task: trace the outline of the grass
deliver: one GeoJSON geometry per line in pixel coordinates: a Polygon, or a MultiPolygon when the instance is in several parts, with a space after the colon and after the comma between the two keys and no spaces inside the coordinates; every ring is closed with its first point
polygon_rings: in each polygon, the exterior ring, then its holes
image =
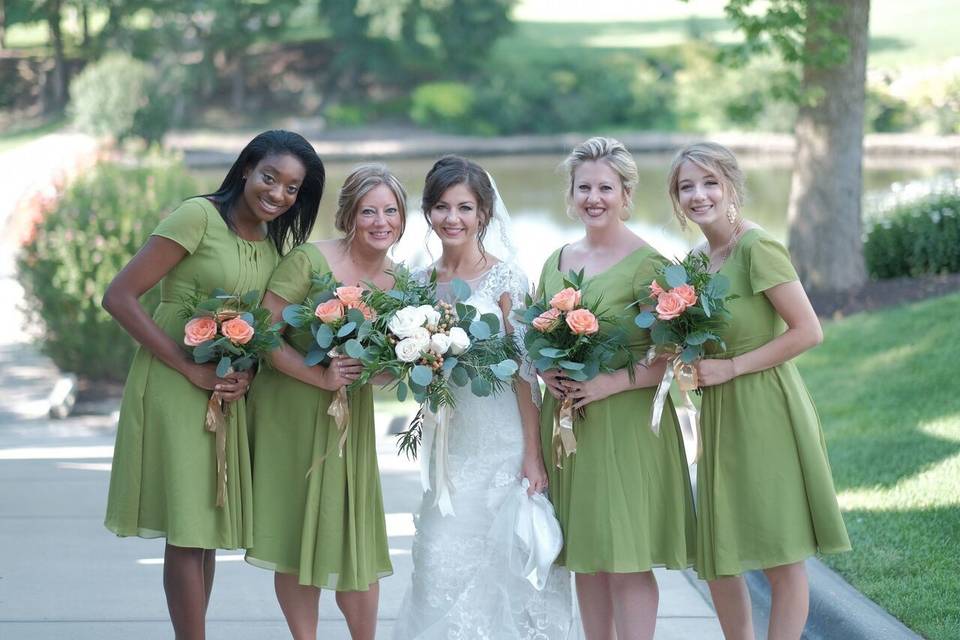
{"type": "Polygon", "coordinates": [[[854,549],[851,553],[823,558],[857,588],[911,628],[931,640],[960,638],[960,474],[960,397],[957,393],[956,375],[960,352],[955,323],[960,314],[960,293],[892,310],[857,315],[825,326],[825,344],[801,358],[799,365],[821,414],[840,501],[854,549]]]}
{"type": "Polygon", "coordinates": [[[65,118],[59,118],[12,132],[5,132],[0,135],[0,153],[7,151],[32,141],[40,137],[57,131],[65,126],[66,122],[65,118]]]}

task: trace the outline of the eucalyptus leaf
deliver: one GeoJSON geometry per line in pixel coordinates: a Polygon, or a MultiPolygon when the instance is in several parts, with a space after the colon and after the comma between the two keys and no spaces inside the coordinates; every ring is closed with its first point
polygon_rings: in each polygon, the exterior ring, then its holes
{"type": "Polygon", "coordinates": [[[463,365],[454,367],[450,373],[450,380],[458,386],[462,387],[467,385],[470,380],[470,377],[465,367],[463,365]]]}
{"type": "Polygon", "coordinates": [[[694,362],[702,356],[702,350],[700,346],[686,346],[681,353],[681,360],[688,365],[694,362]]]}
{"type": "Polygon", "coordinates": [[[240,300],[242,304],[249,307],[257,304],[260,300],[260,292],[256,290],[252,290],[247,292],[241,296],[240,300]]]}
{"type": "Polygon", "coordinates": [[[402,402],[406,400],[408,393],[408,387],[403,381],[399,381],[396,388],[396,396],[398,401],[402,402]]]}
{"type": "Polygon", "coordinates": [[[674,288],[688,283],[688,275],[685,269],[680,265],[670,265],[664,269],[664,276],[670,288],[674,288]]]}
{"type": "Polygon", "coordinates": [[[255,326],[255,319],[252,313],[248,312],[243,312],[238,317],[251,326],[255,326]]]}
{"type": "Polygon", "coordinates": [[[233,367],[235,371],[244,371],[250,369],[253,365],[256,359],[251,355],[246,355],[237,360],[233,362],[233,367]]]}
{"type": "Polygon", "coordinates": [[[469,285],[463,280],[459,278],[455,278],[451,280],[450,285],[451,291],[456,299],[463,301],[468,299],[472,293],[469,285]]]}
{"type": "Polygon", "coordinates": [[[710,339],[711,334],[707,332],[703,331],[698,331],[688,335],[685,342],[689,345],[701,345],[710,339]]]}
{"type": "Polygon", "coordinates": [[[706,291],[711,297],[718,298],[722,298],[726,296],[730,289],[730,282],[727,276],[720,274],[714,274],[707,286],[706,291]]]}
{"type": "Polygon", "coordinates": [[[223,356],[220,360],[217,365],[216,369],[216,373],[218,377],[223,378],[228,374],[231,367],[231,360],[228,356],[223,356]]]}
{"type": "Polygon", "coordinates": [[[283,320],[289,325],[295,328],[301,328],[303,323],[302,316],[300,313],[301,309],[300,305],[288,305],[283,309],[282,316],[283,320]]]}
{"type": "Polygon", "coordinates": [[[562,368],[568,371],[578,371],[584,369],[585,365],[586,364],[565,360],[560,360],[557,364],[562,368]]]}
{"type": "Polygon", "coordinates": [[[573,371],[567,372],[567,377],[573,380],[582,382],[590,379],[583,370],[579,371],[573,371]]]}
{"type": "Polygon", "coordinates": [[[486,322],[479,321],[473,321],[469,326],[469,333],[478,340],[488,339],[491,335],[491,331],[489,326],[486,322]]]}
{"type": "Polygon", "coordinates": [[[352,322],[358,326],[364,323],[365,319],[362,312],[358,309],[348,309],[346,312],[346,318],[348,322],[352,322]]]}
{"type": "Polygon", "coordinates": [[[540,349],[539,353],[541,357],[558,358],[565,357],[568,351],[551,347],[550,347],[540,349]]]}
{"type": "Polygon", "coordinates": [[[425,388],[430,385],[433,379],[433,373],[431,369],[423,365],[415,365],[410,373],[410,379],[418,385],[425,388]]]}
{"type": "Polygon", "coordinates": [[[480,397],[484,397],[489,396],[492,391],[492,385],[481,377],[477,376],[472,381],[471,386],[471,390],[474,395],[480,397]]]}
{"type": "Polygon", "coordinates": [[[327,352],[325,349],[313,348],[304,356],[304,364],[307,366],[314,366],[319,364],[325,360],[327,356],[327,352]]]}
{"type": "Polygon", "coordinates": [[[707,318],[711,317],[712,313],[712,309],[711,300],[709,296],[701,296],[699,301],[702,307],[704,313],[707,318]]]}
{"type": "Polygon", "coordinates": [[[333,332],[329,325],[322,324],[317,327],[315,338],[315,340],[318,346],[325,349],[329,348],[332,344],[334,336],[333,332]]]}
{"type": "Polygon", "coordinates": [[[350,339],[344,343],[343,347],[344,351],[349,357],[357,359],[362,359],[365,354],[365,350],[361,343],[356,339],[350,339]]]}
{"type": "Polygon", "coordinates": [[[357,325],[355,322],[347,322],[338,330],[336,334],[338,338],[343,338],[349,335],[356,329],[357,325]]]}
{"type": "Polygon", "coordinates": [[[656,320],[655,314],[648,310],[644,310],[635,317],[634,321],[637,326],[644,329],[650,328],[656,320]]]}
{"type": "Polygon", "coordinates": [[[488,325],[488,326],[492,335],[500,332],[500,320],[495,314],[491,313],[485,313],[480,316],[480,320],[488,325]]]}
{"type": "Polygon", "coordinates": [[[445,357],[443,363],[442,368],[444,372],[449,373],[459,362],[458,358],[454,356],[450,355],[445,357]]]}
{"type": "Polygon", "coordinates": [[[490,365],[491,370],[497,378],[503,381],[509,381],[517,371],[518,365],[512,360],[508,359],[496,364],[490,365]]]}

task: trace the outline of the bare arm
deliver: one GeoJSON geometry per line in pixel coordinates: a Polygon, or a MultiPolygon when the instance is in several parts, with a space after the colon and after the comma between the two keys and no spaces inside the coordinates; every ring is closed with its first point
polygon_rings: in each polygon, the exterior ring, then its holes
{"type": "Polygon", "coordinates": [[[194,385],[203,389],[219,391],[225,400],[234,400],[243,395],[250,380],[250,372],[239,372],[224,378],[217,378],[214,365],[199,365],[193,362],[183,348],[160,328],[138,302],[142,295],[154,286],[188,255],[186,249],[172,240],[158,236],[151,236],[140,250],[115,277],[105,292],[102,305],[135,340],[165,364],[182,374],[194,385]]]}
{"type": "Polygon", "coordinates": [[[823,333],[818,319],[801,284],[796,281],[779,284],[763,292],[788,326],[786,331],[761,347],[730,359],[723,360],[709,359],[701,361],[697,367],[701,385],[706,386],[721,384],[737,376],[764,370],[781,364],[791,359],[822,342],[823,333]]]}
{"type": "MultiPolygon", "coordinates": [[[[527,493],[542,492],[547,488],[547,477],[540,444],[539,431],[540,412],[533,400],[533,391],[530,383],[517,375],[516,380],[516,397],[521,420],[523,435],[524,451],[521,475],[529,480],[530,485],[527,493]]],[[[504,329],[507,334],[513,335],[513,327],[509,321],[512,305],[509,295],[505,293],[500,298],[499,303],[504,321],[504,329]]]]}
{"type": "MultiPolygon", "coordinates": [[[[349,358],[337,358],[329,367],[321,366],[307,366],[304,362],[304,356],[283,339],[280,347],[270,353],[271,365],[279,371],[302,382],[331,392],[350,383],[360,375],[362,364],[357,360],[349,358]]],[[[282,311],[291,303],[269,290],[264,295],[262,306],[270,311],[272,323],[282,322],[282,311]]]]}

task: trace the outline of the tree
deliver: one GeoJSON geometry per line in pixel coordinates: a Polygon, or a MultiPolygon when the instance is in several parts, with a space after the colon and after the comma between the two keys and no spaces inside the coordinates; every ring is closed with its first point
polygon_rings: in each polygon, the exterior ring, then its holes
{"type": "Polygon", "coordinates": [[[861,222],[863,124],[865,108],[866,61],[869,29],[869,0],[847,0],[838,3],[825,0],[768,0],[762,13],[750,13],[755,0],[729,0],[724,11],[746,34],[746,43],[729,53],[731,61],[759,51],[776,50],[785,61],[802,67],[798,85],[780,84],[780,90],[799,100],[800,107],[795,127],[796,147],[788,211],[790,251],[804,287],[821,291],[841,291],[859,288],[866,280],[862,249],[861,222]]]}

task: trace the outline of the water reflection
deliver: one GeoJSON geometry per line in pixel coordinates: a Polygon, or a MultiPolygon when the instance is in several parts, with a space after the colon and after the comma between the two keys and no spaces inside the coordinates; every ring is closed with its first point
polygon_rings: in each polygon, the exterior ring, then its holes
{"type": "MultiPolygon", "coordinates": [[[[564,194],[567,177],[557,168],[562,157],[533,155],[474,158],[495,177],[504,200],[513,218],[513,235],[520,254],[520,262],[531,278],[537,277],[544,261],[555,248],[581,236],[581,224],[567,216],[564,194]]],[[[664,184],[670,155],[638,155],[640,181],[634,199],[634,213],[627,225],[666,255],[680,255],[702,239],[695,230],[682,232],[674,218],[664,184]]],[[[782,157],[741,157],[746,176],[748,195],[745,213],[779,239],[785,239],[787,229],[786,214],[791,175],[791,159],[782,157]]],[[[387,163],[408,189],[410,212],[406,234],[394,252],[395,258],[419,267],[439,255],[439,244],[435,236],[427,237],[426,224],[419,207],[423,179],[433,160],[421,159],[393,160],[387,163]]],[[[865,199],[890,189],[891,185],[908,181],[959,177],[960,169],[956,163],[898,160],[894,163],[868,161],[864,170],[865,199]]],[[[355,163],[327,162],[328,183],[314,237],[321,238],[334,236],[333,219],[337,190],[355,163]]],[[[196,171],[203,188],[213,190],[223,175],[224,169],[196,171]]]]}

